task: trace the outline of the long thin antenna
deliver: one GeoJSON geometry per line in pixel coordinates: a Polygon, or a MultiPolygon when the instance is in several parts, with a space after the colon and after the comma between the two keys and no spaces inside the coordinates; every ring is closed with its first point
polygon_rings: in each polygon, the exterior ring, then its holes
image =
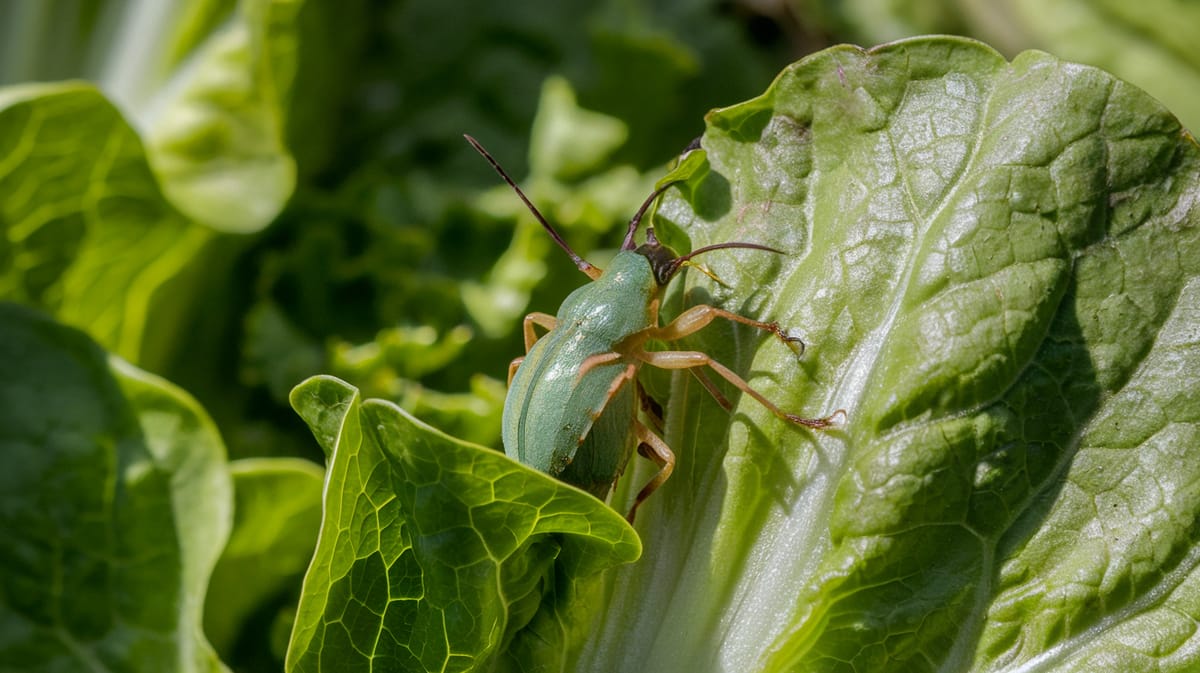
{"type": "Polygon", "coordinates": [[[514,181],[478,141],[468,134],[464,134],[464,138],[486,159],[501,177],[517,194],[530,211],[541,224],[557,244],[564,250],[579,269],[593,280],[600,278],[601,270],[585,260],[573,250],[526,196],[514,181]]]}
{"type": "Polygon", "coordinates": [[[753,249],[767,251],[779,254],[787,254],[780,250],[760,244],[744,242],[727,242],[702,247],[671,261],[667,278],[671,277],[683,264],[700,254],[721,249],[739,248],[744,249],[753,249]]]}
{"type": "Polygon", "coordinates": [[[653,192],[643,203],[639,209],[630,221],[625,238],[620,249],[625,251],[635,249],[634,236],[642,218],[652,203],[658,197],[669,187],[676,183],[672,182],[664,185],[653,192]]]}

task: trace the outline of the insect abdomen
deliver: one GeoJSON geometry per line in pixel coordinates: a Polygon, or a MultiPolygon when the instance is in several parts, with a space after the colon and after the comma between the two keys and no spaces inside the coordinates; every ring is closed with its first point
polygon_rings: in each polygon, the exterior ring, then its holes
{"type": "Polygon", "coordinates": [[[605,494],[628,460],[627,438],[631,429],[636,400],[632,380],[610,393],[614,379],[624,374],[628,365],[617,363],[595,367],[580,379],[579,371],[588,356],[606,352],[604,344],[597,343],[575,325],[561,325],[536,343],[516,373],[508,392],[503,421],[503,438],[506,454],[529,466],[595,493],[600,490],[605,494]]]}

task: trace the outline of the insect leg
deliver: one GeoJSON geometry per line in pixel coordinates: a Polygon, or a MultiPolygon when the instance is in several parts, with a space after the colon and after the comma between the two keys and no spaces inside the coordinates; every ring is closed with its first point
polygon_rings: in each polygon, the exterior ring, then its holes
{"type": "Polygon", "coordinates": [[[555,316],[549,314],[538,312],[534,312],[525,316],[523,323],[523,328],[524,340],[526,352],[530,350],[539,337],[535,334],[534,327],[535,324],[549,331],[554,329],[557,324],[557,320],[555,316]]]}
{"type": "Polygon", "coordinates": [[[645,457],[655,462],[660,468],[659,472],[640,490],[626,518],[632,524],[639,506],[645,500],[667,480],[673,471],[675,463],[675,455],[666,443],[642,423],[635,421],[634,427],[635,435],[639,441],[638,452],[645,457]]]}
{"type": "Polygon", "coordinates": [[[660,327],[653,327],[644,331],[645,338],[669,341],[679,339],[695,333],[709,324],[718,317],[748,325],[772,333],[799,357],[804,351],[804,344],[802,340],[789,334],[774,322],[762,322],[708,305],[697,305],[686,310],[667,325],[660,327]]]}
{"type": "Polygon", "coordinates": [[[518,357],[511,361],[508,369],[507,386],[511,387],[512,381],[518,368],[524,360],[524,357],[518,357]]]}
{"type": "Polygon", "coordinates": [[[725,411],[732,412],[733,406],[729,401],[704,373],[701,369],[692,368],[688,370],[694,376],[725,411]]]}
{"type": "MultiPolygon", "coordinates": [[[[525,316],[523,323],[523,331],[526,353],[530,350],[539,338],[534,330],[534,325],[538,325],[549,331],[555,329],[557,322],[555,316],[539,312],[535,312],[525,316]]],[[[525,357],[519,357],[511,361],[508,372],[508,385],[510,385],[517,369],[525,357]]]]}
{"type": "Polygon", "coordinates": [[[596,367],[612,363],[622,359],[622,355],[616,351],[606,353],[588,356],[581,364],[576,379],[577,384],[587,373],[596,367]]]}
{"type": "Polygon", "coordinates": [[[838,415],[845,416],[844,410],[839,410],[828,416],[822,418],[812,419],[784,412],[753,388],[743,379],[734,372],[704,353],[695,351],[659,351],[655,352],[643,351],[636,356],[647,364],[664,369],[687,369],[707,366],[719,375],[756,400],[776,416],[784,420],[811,428],[823,428],[831,426],[838,415]]]}

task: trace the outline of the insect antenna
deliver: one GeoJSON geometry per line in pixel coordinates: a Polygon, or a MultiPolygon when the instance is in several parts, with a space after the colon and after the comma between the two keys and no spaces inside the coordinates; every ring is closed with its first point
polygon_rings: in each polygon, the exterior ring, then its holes
{"type": "Polygon", "coordinates": [[[620,249],[626,251],[635,249],[634,237],[641,220],[646,212],[657,197],[661,195],[664,191],[674,183],[672,182],[662,186],[652,192],[643,203],[630,221],[626,235],[620,249]]]}
{"type": "MultiPolygon", "coordinates": [[[[464,138],[470,143],[472,147],[484,157],[501,177],[515,192],[556,243],[566,252],[576,266],[593,280],[597,279],[601,273],[600,269],[586,261],[573,250],[527,197],[514,181],[478,141],[468,134],[464,134],[464,138]]],[[[636,217],[640,218],[641,210],[636,217]]],[[[644,211],[648,203],[642,207],[644,211]]]]}
{"type": "Polygon", "coordinates": [[[671,276],[682,266],[696,256],[708,252],[721,249],[728,249],[733,248],[762,250],[779,254],[786,254],[781,250],[760,244],[744,242],[725,242],[701,247],[687,254],[676,258],[669,263],[667,278],[671,276]]]}

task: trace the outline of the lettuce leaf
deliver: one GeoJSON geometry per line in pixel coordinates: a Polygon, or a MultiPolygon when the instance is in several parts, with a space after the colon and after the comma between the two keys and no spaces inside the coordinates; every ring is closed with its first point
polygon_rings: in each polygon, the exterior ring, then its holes
{"type": "Polygon", "coordinates": [[[325,513],[317,549],[307,575],[288,655],[288,670],[307,671],[332,667],[369,668],[382,656],[397,670],[467,670],[500,666],[506,670],[530,670],[571,661],[590,622],[604,568],[636,559],[642,550],[634,530],[615,512],[585,493],[525,467],[490,449],[463,443],[430,428],[389,402],[359,399],[357,390],[333,377],[316,377],[295,388],[291,400],[330,457],[325,484],[325,513]]]}
{"type": "Polygon", "coordinates": [[[741,251],[705,260],[732,290],[701,278],[681,296],[689,304],[708,299],[791,326],[810,346],[801,367],[779,345],[740,330],[716,330],[687,343],[738,365],[761,391],[793,412],[814,416],[845,408],[848,420],[836,432],[808,433],[785,426],[749,399],[729,418],[718,413],[692,379],[676,375],[668,409],[668,440],[687,465],[645,508],[640,530],[653,563],[619,570],[607,619],[584,651],[589,670],[761,670],[1094,670],[1098,662],[1121,662],[1120,670],[1187,670],[1195,665],[1195,644],[1177,628],[1200,612],[1196,576],[1198,404],[1194,383],[1200,360],[1195,324],[1200,272],[1200,155],[1195,141],[1151,97],[1101,72],[1028,51],[1009,63],[977,42],[926,38],[864,51],[847,47],[823,51],[787,69],[762,98],[712,113],[704,142],[710,167],[688,199],[669,198],[660,210],[694,246],[746,238],[791,252],[779,260],[741,251]]]}
{"type": "Polygon", "coordinates": [[[214,568],[205,601],[204,632],[222,659],[237,671],[269,666],[276,669],[282,665],[302,578],[312,556],[320,523],[323,470],[311,461],[292,458],[248,458],[230,462],[229,469],[233,490],[233,520],[228,543],[214,568]],[[271,639],[262,638],[262,633],[270,633],[271,639]]]}
{"type": "MultiPolygon", "coordinates": [[[[10,246],[0,253],[0,297],[36,306],[89,333],[108,349],[137,365],[165,374],[175,368],[191,327],[221,323],[235,289],[226,284],[233,257],[248,244],[244,235],[264,230],[294,193],[297,168],[287,136],[309,120],[305,113],[331,91],[312,92],[312,82],[326,81],[320,69],[306,68],[305,84],[295,82],[298,70],[312,58],[316,3],[245,0],[241,2],[91,3],[84,13],[73,2],[17,3],[0,9],[0,32],[7,58],[0,62],[0,121],[0,192],[0,225],[10,246]],[[57,20],[45,13],[57,8],[65,10],[57,20]]],[[[312,131],[303,146],[314,153],[320,134],[312,131]]],[[[326,41],[345,32],[327,31],[326,41]]]]}

